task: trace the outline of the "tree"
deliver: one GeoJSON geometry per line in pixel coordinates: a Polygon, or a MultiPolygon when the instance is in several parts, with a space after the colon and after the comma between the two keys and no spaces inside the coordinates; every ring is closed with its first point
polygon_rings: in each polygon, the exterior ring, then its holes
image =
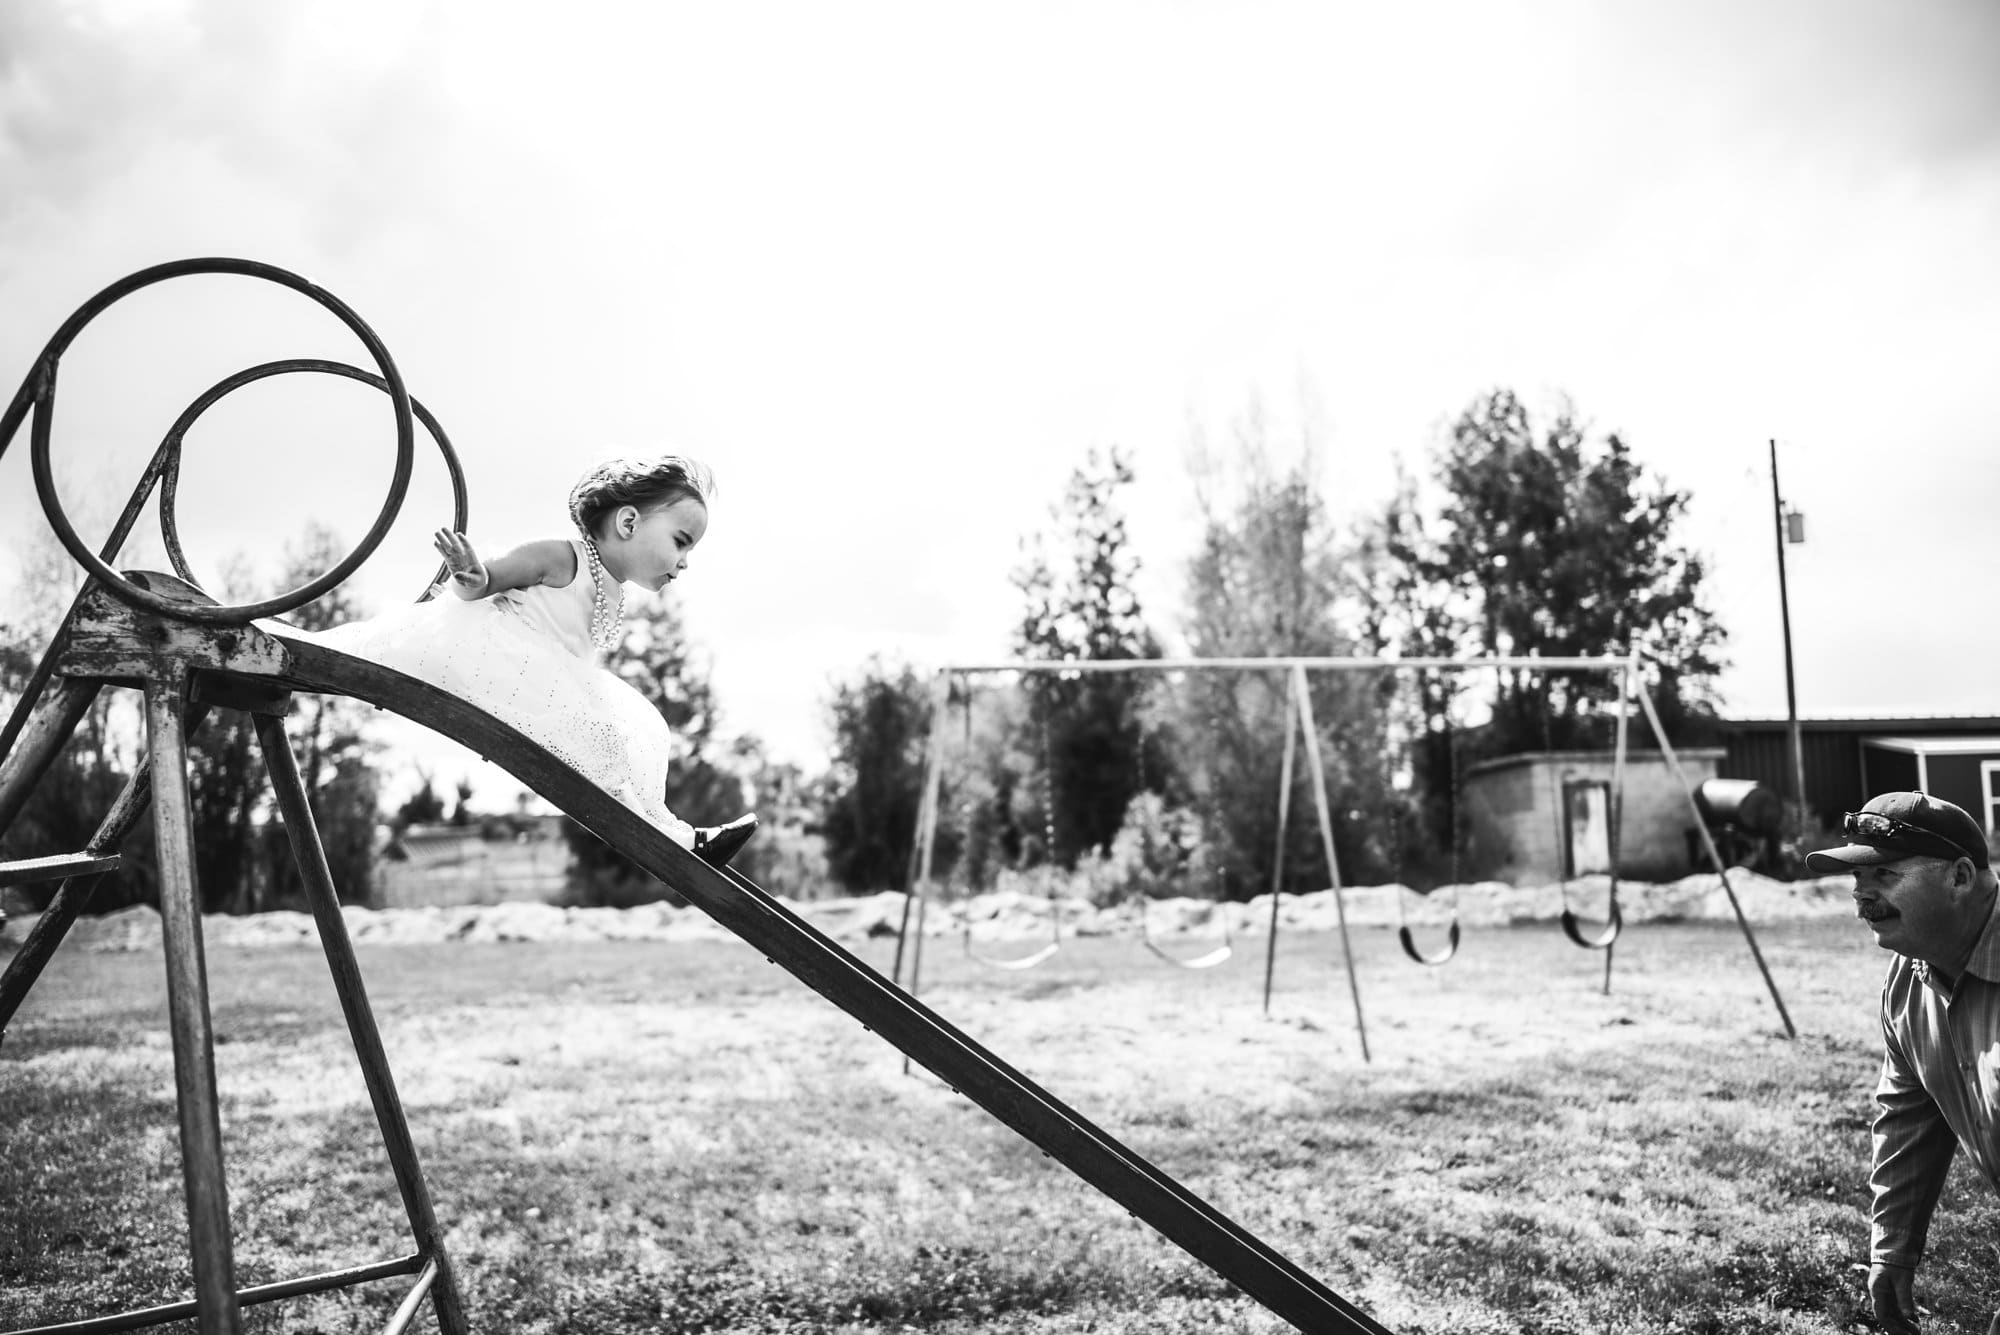
{"type": "MultiPolygon", "coordinates": [[[[677,606],[660,597],[629,598],[621,641],[607,656],[606,667],[641,693],[665,718],[680,746],[666,781],[665,802],[678,817],[696,826],[709,826],[733,819],[747,808],[744,780],[733,765],[717,754],[717,731],[720,715],[706,665],[698,662],[677,606]]],[[[659,883],[648,873],[573,820],[565,818],[564,830],[576,862],[582,897],[593,902],[629,903],[659,897],[659,883]]]]}
{"type": "MultiPolygon", "coordinates": [[[[101,691],[69,741],[28,796],[10,827],[0,835],[0,858],[26,858],[82,851],[130,776],[135,759],[134,744],[143,719],[126,692],[101,691]]],[[[3,603],[9,619],[0,622],[0,721],[10,716],[83,581],[82,571],[48,529],[37,527],[14,542],[20,572],[3,603]]],[[[129,833],[119,850],[125,862],[94,889],[89,906],[99,912],[156,899],[157,892],[150,824],[129,833]]],[[[44,907],[57,889],[57,882],[40,882],[8,891],[36,908],[44,907]]]]}
{"type": "MultiPolygon", "coordinates": [[[[1117,493],[1136,477],[1124,453],[1115,447],[1105,452],[1091,449],[1083,466],[1074,470],[1060,502],[1051,511],[1055,530],[1024,543],[1026,558],[1012,578],[1026,600],[1014,643],[1022,658],[1053,662],[1130,660],[1159,657],[1158,643],[1146,623],[1134,583],[1141,564],[1130,545],[1117,493]]],[[[1147,686],[1132,673],[1081,673],[1071,677],[1038,672],[1027,679],[1032,727],[1042,731],[1028,749],[1043,756],[1054,820],[1034,822],[1052,827],[1057,845],[1046,854],[1060,866],[1071,866],[1081,851],[1107,847],[1120,828],[1127,805],[1142,783],[1144,728],[1137,709],[1147,686]]]]}
{"type": "MultiPolygon", "coordinates": [[[[1403,673],[1386,699],[1388,737],[1384,749],[1392,765],[1405,773],[1405,803],[1398,811],[1399,855],[1419,872],[1405,882],[1454,880],[1459,846],[1459,792],[1468,743],[1456,706],[1469,686],[1463,673],[1428,670],[1403,673]]],[[[1449,658],[1463,656],[1452,587],[1429,576],[1431,543],[1417,499],[1417,483],[1399,463],[1395,495],[1379,515],[1361,522],[1350,568],[1361,599],[1359,646],[1364,657],[1449,658]]]]}
{"type": "Polygon", "coordinates": [[[202,726],[189,732],[187,749],[194,870],[202,912],[245,912],[256,906],[253,882],[260,870],[256,817],[269,789],[253,726],[248,716],[232,710],[212,710],[202,726]]]}
{"type": "Polygon", "coordinates": [[[1033,723],[1033,703],[1021,691],[990,687],[974,678],[953,681],[942,726],[946,729],[939,802],[939,827],[933,851],[933,874],[942,878],[956,877],[970,893],[989,886],[998,872],[1047,862],[1048,824],[1052,813],[1041,784],[1050,775],[1040,729],[1033,723]]]}
{"type": "MultiPolygon", "coordinates": [[[[1364,604],[1352,570],[1353,552],[1336,530],[1317,480],[1318,441],[1308,425],[1292,463],[1279,465],[1262,410],[1254,405],[1235,426],[1233,458],[1218,462],[1198,440],[1192,455],[1204,530],[1186,580],[1185,634],[1196,657],[1336,656],[1361,652],[1354,623],[1364,604]]],[[[1290,682],[1276,672],[1197,674],[1165,705],[1185,773],[1185,792],[1162,791],[1169,804],[1195,811],[1212,864],[1226,872],[1230,894],[1242,899],[1269,889],[1277,831],[1277,802],[1290,706],[1290,682]]],[[[1401,853],[1385,832],[1396,828],[1396,797],[1382,762],[1391,680],[1317,672],[1308,677],[1333,809],[1336,853],[1347,876],[1379,880],[1398,868],[1401,853]]],[[[1313,820],[1287,821],[1286,880],[1295,890],[1324,882],[1324,856],[1313,820]]],[[[1310,779],[1302,753],[1295,758],[1292,810],[1311,810],[1310,779]]]]}
{"type": "Polygon", "coordinates": [[[799,765],[769,759],[759,738],[749,735],[738,737],[731,749],[731,768],[747,774],[760,822],[756,837],[737,854],[731,865],[768,890],[796,898],[809,898],[823,893],[829,876],[820,817],[828,802],[824,778],[810,778],[799,765]]]}
{"type": "MultiPolygon", "coordinates": [[[[315,692],[299,700],[287,719],[287,731],[338,897],[345,903],[367,904],[372,899],[375,833],[379,821],[380,785],[373,761],[375,748],[364,732],[369,711],[355,699],[315,692]]],[[[235,911],[253,911],[303,902],[303,888],[287,838],[273,825],[266,852],[264,874],[239,886],[235,911]]],[[[310,522],[298,541],[287,544],[276,585],[281,588],[300,587],[338,563],[347,548],[336,532],[321,523],[310,522]]],[[[350,588],[343,584],[287,615],[293,623],[308,631],[323,631],[366,614],[350,588]]]]}
{"type": "MultiPolygon", "coordinates": [[[[259,820],[270,808],[263,762],[251,719],[233,710],[213,710],[187,737],[194,870],[202,911],[250,912],[299,899],[300,886],[287,841],[259,837],[259,820]]],[[[366,903],[371,883],[377,787],[362,729],[364,709],[353,701],[316,693],[302,701],[286,722],[330,868],[344,900],[366,903]]],[[[112,691],[103,694],[11,833],[9,848],[32,843],[41,853],[81,849],[130,773],[145,731],[135,711],[121,715],[112,691]]],[[[50,535],[24,546],[25,617],[6,662],[26,667],[30,644],[46,645],[81,577],[50,535]]],[[[137,902],[158,903],[151,817],[147,811],[124,842],[122,873],[94,891],[90,907],[98,912],[137,902]]],[[[336,563],[346,549],[331,529],[313,523],[286,551],[276,585],[296,588],[336,563]]],[[[344,586],[289,615],[304,628],[317,631],[352,618],[358,610],[344,586]]],[[[268,587],[247,559],[238,554],[222,568],[223,601],[254,601],[268,587]]],[[[7,695],[20,688],[18,679],[3,687],[7,695]]]]}
{"type": "Polygon", "coordinates": [[[697,825],[715,825],[741,815],[746,805],[743,780],[718,752],[720,712],[706,662],[698,662],[677,605],[655,596],[646,596],[628,605],[624,636],[606,664],[659,709],[682,748],[669,774],[665,794],[668,806],[683,819],[697,825]]]}
{"type": "Polygon", "coordinates": [[[885,889],[907,890],[924,774],[924,752],[931,722],[930,692],[907,664],[893,669],[872,658],[855,681],[838,686],[828,707],[833,743],[827,799],[822,827],[829,873],[843,886],[856,892],[885,889]]]}
{"type": "MultiPolygon", "coordinates": [[[[113,741],[112,703],[104,692],[85,715],[70,740],[37,783],[0,841],[0,859],[27,858],[82,851],[130,777],[130,763],[113,741]]],[[[126,863],[93,890],[90,906],[97,911],[122,907],[157,894],[150,840],[140,841],[135,834],[126,839],[126,863]]],[[[11,711],[46,644],[11,624],[0,624],[0,717],[11,711]]],[[[60,883],[36,882],[11,891],[36,909],[45,908],[60,883]]]]}
{"type": "Polygon", "coordinates": [[[410,826],[436,824],[443,821],[446,811],[444,800],[436,791],[431,773],[419,765],[416,770],[421,784],[397,809],[393,823],[399,830],[410,826]]]}
{"type": "MultiPolygon", "coordinates": [[[[1377,626],[1384,643],[1458,655],[1596,656],[1639,651],[1658,673],[1651,689],[1671,732],[1712,707],[1724,633],[1704,599],[1705,564],[1676,538],[1690,496],[1654,478],[1615,432],[1593,443],[1566,402],[1541,432],[1512,390],[1497,389],[1468,405],[1432,460],[1442,500],[1431,517],[1420,513],[1413,486],[1402,489],[1375,530],[1387,565],[1377,626]],[[1407,595],[1408,614],[1392,613],[1396,593],[1407,595]]],[[[1479,749],[1486,754],[1605,744],[1618,684],[1613,674],[1525,671],[1502,674],[1490,704],[1492,720],[1479,749]]]]}

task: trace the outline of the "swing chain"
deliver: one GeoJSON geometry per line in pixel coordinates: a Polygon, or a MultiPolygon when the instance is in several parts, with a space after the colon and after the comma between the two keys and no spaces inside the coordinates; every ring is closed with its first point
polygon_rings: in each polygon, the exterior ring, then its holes
{"type": "MultiPolygon", "coordinates": [[[[1389,707],[1395,701],[1397,679],[1392,668],[1383,674],[1390,688],[1382,694],[1384,733],[1382,750],[1387,801],[1391,809],[1392,867],[1399,921],[1399,940],[1406,955],[1416,963],[1436,968],[1454,958],[1462,939],[1459,915],[1459,866],[1457,817],[1460,801],[1455,735],[1450,723],[1448,703],[1445,716],[1451,788],[1450,807],[1452,914],[1445,945],[1437,952],[1429,955],[1418,946],[1406,914],[1402,881],[1404,846],[1404,811],[1402,796],[1395,788],[1393,773],[1395,748],[1389,744],[1396,719],[1389,707]]],[[[1423,688],[1419,685],[1419,712],[1427,738],[1430,722],[1422,708],[1423,688]]]]}
{"type": "Polygon", "coordinates": [[[1050,716],[1053,712],[1053,690],[1043,692],[1040,725],[1043,760],[1042,775],[1045,848],[1044,860],[1052,879],[1059,866],[1055,813],[1054,754],[1050,716]]]}

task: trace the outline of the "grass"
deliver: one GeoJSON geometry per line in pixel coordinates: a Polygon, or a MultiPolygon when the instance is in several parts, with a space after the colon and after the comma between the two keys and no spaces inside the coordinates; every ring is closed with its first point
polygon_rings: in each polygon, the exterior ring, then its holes
{"type": "MultiPolygon", "coordinates": [[[[1262,941],[1208,973],[1168,970],[1128,941],[1082,940],[1026,975],[989,971],[933,941],[924,965],[928,1002],[1392,1328],[1407,1332],[1831,1332],[1861,1328],[1870,1093],[1879,1056],[1872,1001],[1884,959],[1849,922],[1767,925],[1759,938],[1801,1036],[1788,1041],[1739,934],[1715,925],[1633,926],[1618,947],[1611,996],[1599,992],[1602,962],[1545,927],[1469,934],[1461,958],[1440,971],[1409,965],[1383,930],[1354,938],[1373,1061],[1362,1062],[1336,937],[1294,937],[1282,944],[1272,1016],[1261,1013],[1262,941]]],[[[514,1332],[1034,1332],[1279,1331],[1287,1327],[966,1102],[741,945],[602,943],[375,947],[361,959],[476,1329],[514,1332]]],[[[59,954],[0,1047],[0,1329],[182,1297],[189,1290],[162,968],[157,955],[59,954]]],[[[306,950],[210,952],[239,1281],[253,1284],[407,1251],[396,1196],[320,957],[306,950]]],[[[2000,1202],[1967,1171],[1954,1171],[1920,1283],[1930,1332],[1981,1331],[2000,1294],[2000,1202]]],[[[347,1331],[383,1322],[399,1294],[387,1285],[252,1309],[252,1331],[347,1331]]]]}

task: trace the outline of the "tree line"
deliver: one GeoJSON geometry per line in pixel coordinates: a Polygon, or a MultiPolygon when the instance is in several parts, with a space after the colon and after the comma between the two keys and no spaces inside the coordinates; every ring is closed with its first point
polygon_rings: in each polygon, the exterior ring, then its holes
{"type": "MultiPolygon", "coordinates": [[[[188,761],[195,871],[203,912],[244,913],[304,906],[303,891],[282,825],[266,818],[271,808],[261,752],[250,718],[233,710],[212,711],[188,732],[188,761]]],[[[366,904],[372,892],[380,783],[374,745],[365,734],[366,706],[343,697],[312,695],[290,713],[285,724],[342,902],[366,904]]],[[[0,843],[0,856],[13,860],[83,849],[141,759],[144,730],[135,692],[103,691],[0,843]]],[[[52,538],[23,549],[24,567],[15,618],[0,624],[0,706],[10,711],[67,610],[82,575],[52,538]]],[[[239,557],[222,571],[221,601],[245,602],[306,583],[340,560],[347,548],[330,529],[313,524],[283,552],[275,578],[266,583],[239,557]]],[[[159,901],[152,814],[147,810],[120,848],[124,866],[99,884],[88,907],[94,913],[159,901]]],[[[290,614],[304,629],[319,630],[350,620],[358,610],[345,586],[290,614]]],[[[38,909],[56,890],[46,882],[15,891],[38,909]]]]}
{"type": "MultiPolygon", "coordinates": [[[[1724,633],[1704,601],[1704,566],[1677,536],[1689,499],[1649,471],[1616,434],[1594,437],[1566,404],[1541,423],[1504,388],[1471,402],[1432,450],[1422,477],[1403,473],[1387,503],[1336,524],[1310,443],[1283,462],[1257,414],[1240,423],[1226,458],[1198,457],[1192,472],[1201,532],[1170,623],[1156,622],[1136,591],[1141,564],[1122,507],[1135,472],[1123,450],[1091,450],[1050,506],[1048,526],[1024,537],[1012,651],[1047,662],[1155,659],[1170,628],[1193,657],[1600,655],[1642,650],[1657,677],[1648,684],[1676,741],[1703,736],[1724,633]]],[[[1272,886],[1288,684],[1281,673],[1034,673],[1015,681],[954,681],[937,720],[932,676],[904,663],[867,662],[826,701],[830,762],[819,774],[771,762],[753,736],[725,742],[717,692],[672,603],[635,598],[610,666],[663,711],[681,744],[666,800],[686,820],[712,825],[755,806],[765,825],[738,862],[758,882],[792,895],[908,888],[927,741],[935,724],[948,729],[934,871],[961,890],[986,889],[1008,876],[1061,874],[1098,895],[1178,893],[1247,898],[1272,886]]],[[[1310,686],[1340,864],[1350,877],[1425,885],[1453,879],[1459,785],[1466,767],[1499,754],[1609,745],[1616,685],[1607,673],[1313,673],[1310,686]]],[[[190,737],[198,883],[206,912],[299,906],[300,892],[247,720],[219,712],[190,737]]],[[[492,820],[469,810],[467,784],[450,811],[429,777],[395,812],[380,811],[382,761],[356,702],[315,695],[287,723],[344,901],[370,902],[381,826],[492,820]]],[[[132,769],[139,733],[121,693],[107,692],[0,847],[9,858],[80,849],[132,769]]],[[[43,592],[0,631],[0,704],[11,704],[75,586],[60,549],[32,558],[24,583],[43,592]]],[[[621,904],[659,897],[664,888],[570,821],[574,901],[621,904]]],[[[158,901],[149,821],[126,842],[126,870],[98,891],[92,911],[158,901]]],[[[1316,824],[1296,813],[1287,824],[1284,889],[1325,884],[1316,824]]],[[[315,526],[287,553],[271,587],[295,587],[335,562],[345,547],[315,526]]],[[[339,587],[293,616],[310,630],[337,624],[361,611],[339,587]]],[[[255,593],[254,575],[239,561],[226,574],[230,601],[255,593]]],[[[1293,813],[1311,812],[1303,754],[1294,769],[1293,813]]]]}
{"type": "MultiPolygon", "coordinates": [[[[1200,542],[1186,570],[1175,622],[1189,657],[1579,657],[1643,653],[1652,677],[1646,684],[1675,743],[1710,740],[1724,632],[1705,600],[1705,566],[1677,535],[1690,499],[1646,468],[1618,434],[1594,436],[1567,403],[1539,423],[1513,391],[1498,388],[1468,404],[1430,454],[1425,477],[1402,473],[1388,502],[1337,524],[1310,448],[1282,463],[1256,414],[1239,425],[1230,457],[1196,465],[1200,542]]],[[[1070,890],[1102,899],[1132,893],[1251,897],[1274,884],[1289,682],[1277,671],[1197,673],[1032,673],[1015,682],[953,682],[933,866],[944,881],[968,892],[1037,866],[1067,872],[1070,890]]],[[[1308,676],[1340,866],[1348,877],[1426,887],[1454,880],[1464,837],[1458,797],[1466,769],[1498,755],[1612,745],[1618,685],[1612,673],[1538,670],[1464,672],[1380,669],[1308,676]]],[[[1159,658],[1161,637],[1135,590],[1140,563],[1126,530],[1120,495],[1135,480],[1129,459],[1115,449],[1092,452],[1072,476],[1014,576],[1024,608],[1011,645],[1019,659],[1052,662],[1159,658]]],[[[835,696],[832,718],[837,783],[825,826],[829,867],[844,886],[905,888],[932,711],[931,683],[909,668],[873,664],[835,696]]],[[[1281,888],[1300,891],[1327,883],[1302,750],[1289,792],[1281,888]]]]}

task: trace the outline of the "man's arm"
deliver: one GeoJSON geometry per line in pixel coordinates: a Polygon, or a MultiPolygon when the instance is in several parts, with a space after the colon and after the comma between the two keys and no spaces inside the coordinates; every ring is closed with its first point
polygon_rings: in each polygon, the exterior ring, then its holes
{"type": "Polygon", "coordinates": [[[1872,1194],[1871,1263],[1916,1267],[1922,1256],[1932,1215],[1943,1189],[1957,1142],[1940,1109],[1923,1086],[1885,1017],[1885,1056],[1875,1096],[1878,1110],[1872,1129],[1873,1156],[1870,1182],[1872,1194]]]}
{"type": "Polygon", "coordinates": [[[1885,1004],[1883,1022],[1885,1057],[1875,1096],[1879,1110],[1873,1124],[1871,1240],[1869,1288],[1877,1322],[1890,1333],[1917,1332],[1917,1309],[1914,1297],[1914,1270],[1922,1258],[1930,1222],[1956,1150],[1956,1139],[1939,1108],[1923,1086],[1890,1025],[1885,1004]]]}

